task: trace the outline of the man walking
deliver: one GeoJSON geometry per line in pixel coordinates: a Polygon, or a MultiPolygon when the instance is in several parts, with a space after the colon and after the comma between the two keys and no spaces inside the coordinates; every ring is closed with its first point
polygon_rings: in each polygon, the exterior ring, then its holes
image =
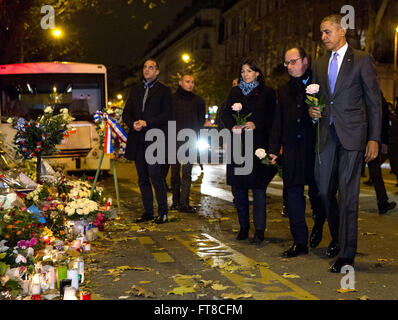
{"type": "Polygon", "coordinates": [[[278,101],[271,134],[269,152],[273,164],[275,164],[282,145],[283,149],[282,163],[283,171],[283,184],[287,191],[287,203],[290,228],[294,242],[290,249],[283,253],[283,257],[295,257],[299,255],[308,253],[308,230],[305,218],[306,201],[304,194],[304,187],[308,184],[308,192],[315,220],[323,216],[318,189],[315,182],[314,175],[315,145],[315,127],[308,113],[308,108],[305,102],[306,98],[306,85],[311,83],[312,74],[307,56],[303,48],[292,48],[285,53],[285,66],[290,76],[290,81],[278,88],[278,101]]]}
{"type": "Polygon", "coordinates": [[[319,147],[319,157],[315,161],[315,176],[332,235],[333,240],[329,247],[334,247],[338,252],[338,259],[329,267],[331,272],[339,273],[344,265],[353,265],[357,249],[358,217],[358,207],[360,187],[361,166],[364,156],[366,162],[373,161],[378,155],[381,129],[381,99],[380,90],[376,75],[376,69],[372,58],[366,53],[356,50],[349,46],[346,40],[346,30],[342,25],[342,17],[338,15],[332,15],[323,19],[320,27],[323,44],[329,52],[314,63],[313,70],[313,83],[320,85],[320,95],[324,98],[325,106],[322,115],[319,108],[309,108],[310,117],[320,120],[319,147]],[[338,189],[339,198],[337,203],[336,195],[338,189]]]}
{"type": "MultiPolygon", "coordinates": [[[[158,208],[158,216],[155,220],[156,223],[163,223],[168,221],[167,194],[165,180],[162,174],[162,164],[158,163],[153,164],[149,164],[145,156],[146,148],[152,143],[145,140],[145,134],[151,129],[159,129],[166,133],[167,125],[171,111],[171,93],[170,88],[161,83],[157,78],[160,72],[159,65],[154,59],[149,59],[144,63],[143,70],[143,83],[133,87],[131,91],[122,115],[123,120],[130,129],[126,149],[126,158],[135,162],[144,209],[144,212],[141,218],[137,219],[137,222],[144,222],[154,219],[154,211],[152,185],[155,191],[158,208]]],[[[166,156],[166,150],[164,156],[166,156]]]]}
{"type": "MultiPolygon", "coordinates": [[[[176,92],[173,96],[172,103],[172,120],[176,121],[177,136],[180,130],[185,129],[193,129],[198,135],[199,131],[202,126],[205,119],[205,104],[204,100],[193,92],[195,84],[194,77],[188,74],[184,74],[179,82],[179,86],[176,92]]],[[[177,159],[176,164],[171,164],[172,205],[169,210],[179,210],[180,212],[191,213],[195,213],[196,209],[189,204],[189,200],[191,184],[191,178],[193,163],[183,163],[177,159]],[[180,171],[182,171],[181,177],[180,175],[180,171]]],[[[187,142],[177,141],[177,151],[180,146],[187,142]]]]}

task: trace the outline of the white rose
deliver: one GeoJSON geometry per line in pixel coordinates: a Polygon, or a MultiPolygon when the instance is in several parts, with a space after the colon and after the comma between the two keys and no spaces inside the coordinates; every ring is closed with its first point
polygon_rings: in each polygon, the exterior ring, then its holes
{"type": "Polygon", "coordinates": [[[317,94],[319,92],[320,86],[321,85],[316,84],[312,84],[306,87],[306,93],[311,95],[313,94],[317,94]]]}
{"type": "Polygon", "coordinates": [[[8,118],[7,121],[7,123],[12,124],[13,120],[12,118],[8,118]]]}
{"type": "Polygon", "coordinates": [[[261,160],[265,158],[267,154],[265,150],[260,148],[255,151],[255,155],[261,160]]]}
{"type": "Polygon", "coordinates": [[[236,103],[232,105],[232,110],[235,111],[241,111],[242,109],[242,104],[240,103],[236,103]]]}

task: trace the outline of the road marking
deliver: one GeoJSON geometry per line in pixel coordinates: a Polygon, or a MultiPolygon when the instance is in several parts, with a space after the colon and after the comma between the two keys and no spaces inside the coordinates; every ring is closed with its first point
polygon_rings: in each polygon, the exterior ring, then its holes
{"type": "Polygon", "coordinates": [[[187,248],[202,259],[213,268],[217,268],[219,272],[235,284],[239,288],[251,294],[255,300],[275,300],[279,298],[287,298],[303,300],[320,300],[303,289],[287,280],[270,270],[267,263],[259,263],[247,257],[207,234],[203,233],[200,235],[193,236],[191,240],[185,240],[178,236],[175,238],[187,248]],[[255,278],[247,276],[251,274],[256,275],[258,272],[260,276],[255,278]]]}
{"type": "Polygon", "coordinates": [[[165,252],[154,252],[152,253],[156,260],[160,263],[168,263],[176,261],[167,253],[165,252]]]}
{"type": "Polygon", "coordinates": [[[142,245],[150,245],[154,244],[154,240],[153,242],[152,238],[148,237],[137,237],[137,238],[141,244],[142,245]]]}

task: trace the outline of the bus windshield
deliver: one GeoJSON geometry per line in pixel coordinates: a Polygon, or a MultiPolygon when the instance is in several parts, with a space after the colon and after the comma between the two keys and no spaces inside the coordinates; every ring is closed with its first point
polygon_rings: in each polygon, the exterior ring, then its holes
{"type": "Polygon", "coordinates": [[[4,121],[9,117],[23,117],[28,120],[35,119],[42,114],[47,106],[52,106],[56,115],[60,109],[67,108],[73,117],[78,121],[92,121],[94,113],[98,110],[105,108],[105,74],[10,74],[8,75],[0,75],[0,99],[2,120],[4,121]]]}

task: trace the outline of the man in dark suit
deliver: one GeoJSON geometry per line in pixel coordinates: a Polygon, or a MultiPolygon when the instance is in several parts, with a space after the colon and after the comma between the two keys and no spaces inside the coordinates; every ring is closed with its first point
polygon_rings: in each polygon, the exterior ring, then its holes
{"type": "MultiPolygon", "coordinates": [[[[167,216],[168,211],[167,202],[167,191],[165,181],[162,172],[162,166],[166,163],[166,159],[161,163],[149,164],[145,156],[145,152],[151,142],[145,140],[145,134],[151,129],[159,129],[166,133],[169,118],[171,114],[171,92],[170,88],[161,83],[157,78],[160,72],[158,63],[153,59],[149,59],[144,63],[143,70],[143,83],[132,88],[122,116],[123,120],[130,129],[126,149],[125,157],[130,160],[134,160],[135,162],[144,209],[144,212],[141,218],[137,219],[137,222],[144,222],[154,219],[153,194],[152,185],[155,191],[158,208],[158,216],[155,220],[156,223],[163,223],[168,221],[167,216]]],[[[166,148],[164,148],[164,155],[159,155],[165,157],[167,152],[166,148]]]]}
{"type": "Polygon", "coordinates": [[[313,70],[313,83],[320,84],[320,96],[324,98],[325,107],[321,115],[319,108],[309,108],[310,116],[320,122],[319,145],[319,157],[315,161],[315,176],[319,189],[333,239],[328,250],[338,254],[338,258],[330,267],[331,272],[339,273],[344,265],[349,265],[353,266],[357,248],[357,225],[360,184],[361,166],[364,156],[367,163],[373,160],[378,156],[381,130],[381,96],[374,63],[372,58],[366,53],[356,50],[348,46],[346,39],[346,30],[342,25],[342,17],[338,15],[332,15],[323,19],[320,27],[323,44],[329,52],[314,63],[313,70]],[[337,203],[336,195],[339,190],[339,198],[337,203]]]}
{"type": "Polygon", "coordinates": [[[308,230],[305,218],[306,201],[304,194],[305,185],[308,185],[308,192],[315,220],[323,216],[318,189],[315,182],[314,173],[315,145],[315,137],[316,133],[314,124],[309,116],[306,103],[306,85],[311,83],[312,74],[308,57],[303,48],[292,48],[285,53],[285,64],[291,79],[278,89],[278,100],[270,140],[269,152],[273,164],[275,164],[282,145],[283,149],[282,165],[283,169],[283,184],[287,191],[287,203],[290,228],[294,241],[293,246],[283,253],[284,257],[295,257],[299,255],[308,253],[308,230]]]}

